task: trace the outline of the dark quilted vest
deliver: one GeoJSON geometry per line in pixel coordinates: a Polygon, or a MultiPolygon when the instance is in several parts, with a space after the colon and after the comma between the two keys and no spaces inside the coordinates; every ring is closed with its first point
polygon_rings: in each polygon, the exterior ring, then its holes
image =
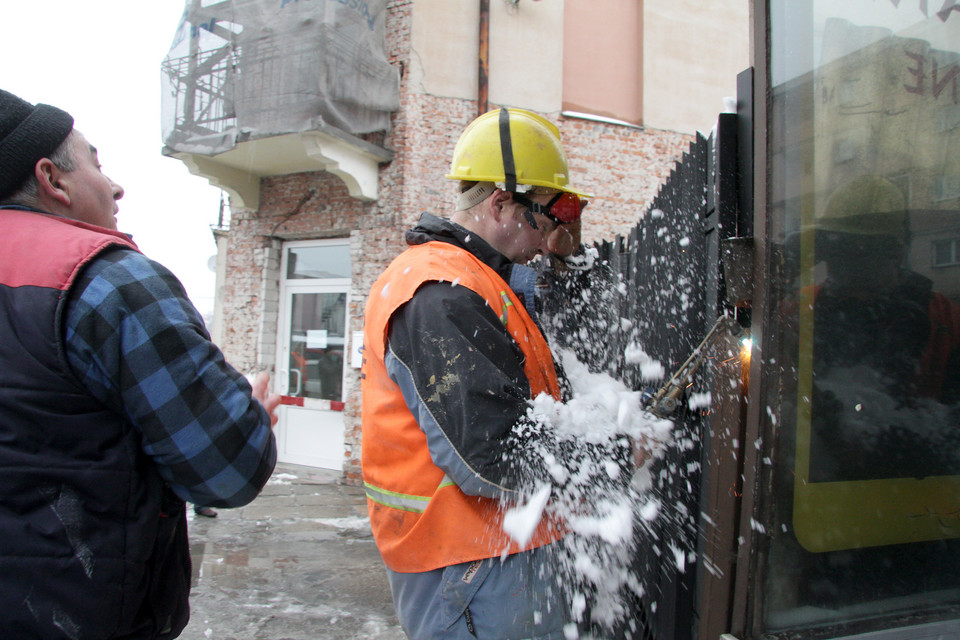
{"type": "Polygon", "coordinates": [[[105,406],[91,396],[72,373],[63,350],[63,314],[68,291],[83,267],[100,253],[118,247],[137,248],[121,234],[55,216],[0,207],[0,515],[0,638],[89,639],[175,637],[186,624],[190,570],[184,504],[165,487],[152,462],[143,454],[138,433],[114,407],[105,406]]]}

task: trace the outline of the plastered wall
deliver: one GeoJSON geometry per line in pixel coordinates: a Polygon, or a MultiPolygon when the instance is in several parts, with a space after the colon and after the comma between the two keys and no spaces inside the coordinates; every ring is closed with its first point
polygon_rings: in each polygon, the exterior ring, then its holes
{"type": "Polygon", "coordinates": [[[736,96],[736,74],[749,67],[749,0],[643,0],[643,79],[644,125],[649,128],[687,132],[710,132],[716,121],[716,115],[723,111],[723,98],[736,96]]]}

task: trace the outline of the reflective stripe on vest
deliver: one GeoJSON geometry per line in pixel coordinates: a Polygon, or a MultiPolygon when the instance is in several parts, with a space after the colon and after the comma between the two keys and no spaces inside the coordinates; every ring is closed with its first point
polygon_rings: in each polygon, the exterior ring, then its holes
{"type": "Polygon", "coordinates": [[[509,318],[508,315],[508,310],[510,306],[514,306],[508,295],[506,291],[501,291],[500,293],[503,304],[502,311],[500,317],[501,322],[505,327],[508,323],[509,318]]]}
{"type": "MultiPolygon", "coordinates": [[[[429,504],[432,496],[421,496],[404,494],[377,487],[368,482],[364,482],[367,498],[376,503],[389,507],[417,513],[423,513],[429,504]]],[[[438,490],[455,484],[446,474],[438,486],[438,490]]]]}

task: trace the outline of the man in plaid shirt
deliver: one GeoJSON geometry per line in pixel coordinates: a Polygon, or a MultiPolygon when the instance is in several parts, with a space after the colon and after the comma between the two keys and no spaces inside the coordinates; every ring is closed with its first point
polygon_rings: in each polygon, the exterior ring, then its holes
{"type": "Polygon", "coordinates": [[[96,151],[73,126],[72,116],[52,106],[30,104],[0,89],[0,488],[0,628],[5,638],[175,638],[187,623],[190,573],[184,502],[232,508],[253,501],[273,471],[277,452],[272,428],[279,396],[267,393],[268,377],[263,373],[252,385],[225,361],[179,282],[166,268],[142,255],[130,239],[116,230],[117,203],[124,190],[101,172],[96,151]]]}

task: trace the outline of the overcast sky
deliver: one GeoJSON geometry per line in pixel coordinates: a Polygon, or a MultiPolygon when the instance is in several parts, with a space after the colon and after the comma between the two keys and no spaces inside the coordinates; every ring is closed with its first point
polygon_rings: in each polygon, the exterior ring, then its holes
{"type": "Polygon", "coordinates": [[[191,298],[203,314],[213,311],[214,274],[206,265],[216,250],[210,227],[218,218],[220,190],[209,185],[206,180],[192,175],[180,161],[162,156],[160,104],[161,64],[172,42],[185,4],[182,0],[154,0],[148,3],[135,0],[6,0],[0,12],[0,87],[32,103],[43,102],[59,107],[74,115],[75,125],[98,150],[104,172],[125,188],[126,195],[119,203],[118,228],[132,235],[145,254],[169,267],[184,283],[191,298]]]}

